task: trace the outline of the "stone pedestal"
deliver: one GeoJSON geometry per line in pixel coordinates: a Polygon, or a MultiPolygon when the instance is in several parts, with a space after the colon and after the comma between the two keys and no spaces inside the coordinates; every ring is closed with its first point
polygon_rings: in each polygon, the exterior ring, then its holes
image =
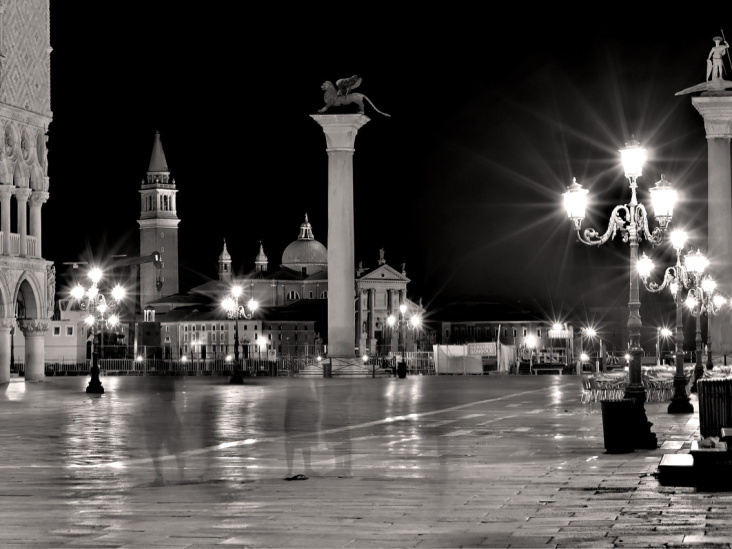
{"type": "MultiPolygon", "coordinates": [[[[692,104],[703,117],[708,145],[708,255],[711,262],[710,273],[717,283],[717,290],[725,296],[732,295],[732,209],[732,173],[730,157],[730,138],[732,138],[732,92],[708,92],[699,97],[692,97],[692,104]]],[[[712,344],[712,353],[717,356],[732,354],[732,310],[723,307],[717,315],[709,316],[709,326],[712,344]]]]}
{"type": "Polygon", "coordinates": [[[355,277],[353,179],[353,157],[356,136],[359,129],[371,119],[361,114],[324,114],[326,115],[310,115],[323,129],[326,139],[326,151],[328,155],[328,234],[327,239],[328,261],[328,356],[333,357],[354,357],[356,336],[354,300],[355,277]]]}

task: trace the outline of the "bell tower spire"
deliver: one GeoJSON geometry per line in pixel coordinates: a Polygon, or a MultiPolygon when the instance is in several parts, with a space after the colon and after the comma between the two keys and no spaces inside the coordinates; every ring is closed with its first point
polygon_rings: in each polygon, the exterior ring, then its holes
{"type": "Polygon", "coordinates": [[[218,272],[219,280],[223,282],[230,283],[232,278],[231,265],[232,262],[230,254],[228,252],[226,244],[226,240],[224,238],[223,250],[219,257],[218,264],[218,272]]]}
{"type": "Polygon", "coordinates": [[[141,198],[141,215],[138,221],[140,228],[140,256],[148,255],[158,250],[161,257],[160,269],[151,263],[142,264],[140,268],[140,306],[142,311],[151,302],[164,296],[175,294],[179,292],[178,258],[178,223],[176,197],[177,192],[175,180],[171,178],[161,141],[160,134],[156,131],[147,175],[142,181],[140,190],[141,198]]]}

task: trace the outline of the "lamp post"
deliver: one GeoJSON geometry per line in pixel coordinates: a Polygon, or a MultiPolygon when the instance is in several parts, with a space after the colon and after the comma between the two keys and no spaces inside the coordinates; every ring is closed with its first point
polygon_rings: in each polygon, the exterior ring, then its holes
{"type": "Polygon", "coordinates": [[[411,329],[418,330],[422,324],[422,318],[418,313],[411,314],[407,319],[407,312],[408,308],[405,304],[401,304],[399,308],[400,312],[398,318],[391,314],[387,317],[387,324],[392,329],[396,327],[398,335],[398,350],[401,355],[406,351],[406,333],[408,328],[411,329]]]}
{"type": "MultiPolygon", "coordinates": [[[[703,377],[704,373],[701,328],[701,315],[715,315],[726,302],[726,298],[716,292],[716,283],[710,276],[703,276],[703,270],[695,276],[695,286],[690,289],[687,295],[686,304],[692,314],[696,319],[696,362],[692,384],[691,391],[697,393],[697,381],[703,377]]],[[[712,370],[711,347],[711,342],[707,333],[708,359],[707,368],[712,370]]],[[[704,257],[698,250],[697,252],[698,257],[704,257]]],[[[705,261],[704,266],[708,265],[708,260],[705,261]]]]}
{"type": "Polygon", "coordinates": [[[242,288],[234,285],[231,289],[231,295],[226,297],[221,304],[226,311],[229,319],[235,319],[234,350],[234,372],[230,380],[230,384],[243,384],[243,376],[240,365],[239,358],[239,336],[238,323],[240,318],[251,319],[255,310],[258,308],[258,302],[252,298],[247,302],[246,306],[239,304],[239,299],[242,294],[242,288]]]}
{"type": "Polygon", "coordinates": [[[593,229],[586,229],[581,233],[581,223],[585,216],[585,208],[588,191],[582,188],[575,180],[563,195],[568,217],[572,221],[579,241],[590,246],[600,246],[620,233],[624,242],[629,243],[630,253],[629,278],[629,315],[627,325],[629,334],[630,350],[629,378],[624,397],[634,399],[632,433],[635,448],[657,448],[657,438],[650,430],[651,424],[647,419],[644,406],[646,395],[641,376],[641,359],[643,351],[640,344],[641,322],[637,265],[639,244],[643,238],[654,245],[660,243],[671,219],[677,191],[662,177],[650,191],[652,204],[659,226],[651,232],[648,225],[648,217],[645,206],[636,199],[637,180],[642,174],[642,168],[646,157],[645,150],[633,139],[620,151],[626,177],[629,181],[631,196],[630,203],[614,206],[606,232],[602,235],[593,229]]]}
{"type": "MultiPolygon", "coordinates": [[[[98,268],[92,268],[88,274],[91,284],[87,289],[80,282],[71,291],[71,297],[78,301],[80,309],[89,313],[84,321],[91,330],[91,346],[92,356],[91,379],[86,389],[86,393],[105,393],[99,377],[100,370],[98,364],[99,354],[95,345],[96,328],[99,324],[102,338],[105,325],[111,328],[116,327],[119,323],[119,317],[117,311],[121,302],[125,295],[125,290],[120,284],[115,285],[111,292],[111,299],[107,299],[98,287],[102,277],[102,271],[98,268]]],[[[104,341],[99,341],[101,346],[104,341]]]]}

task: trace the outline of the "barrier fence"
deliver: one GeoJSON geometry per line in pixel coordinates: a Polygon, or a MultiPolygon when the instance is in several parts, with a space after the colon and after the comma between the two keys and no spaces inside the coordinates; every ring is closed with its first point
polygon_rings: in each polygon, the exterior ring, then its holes
{"type": "MultiPolygon", "coordinates": [[[[150,375],[232,375],[234,368],[234,362],[223,359],[199,359],[177,360],[151,359],[139,360],[131,359],[99,359],[98,363],[101,375],[139,376],[150,375]]],[[[240,360],[241,370],[251,375],[294,376],[307,366],[317,363],[317,356],[284,356],[272,361],[267,359],[249,358],[240,360]]],[[[408,375],[435,375],[433,352],[409,352],[402,355],[378,356],[369,357],[363,368],[368,370],[396,368],[398,361],[406,362],[408,375]]],[[[45,367],[45,376],[78,376],[89,375],[91,367],[91,359],[83,362],[46,362],[45,367]]],[[[22,376],[26,370],[23,362],[14,361],[12,371],[22,376]]]]}

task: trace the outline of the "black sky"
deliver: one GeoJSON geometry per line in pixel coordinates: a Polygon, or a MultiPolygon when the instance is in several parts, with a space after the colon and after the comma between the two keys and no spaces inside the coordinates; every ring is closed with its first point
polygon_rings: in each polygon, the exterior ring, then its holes
{"type": "MultiPolygon", "coordinates": [[[[560,197],[574,177],[590,191],[594,206],[585,224],[604,231],[611,206],[630,199],[617,151],[633,134],[649,150],[650,158],[640,182],[640,201],[648,201],[647,189],[663,174],[684,193],[675,219],[695,234],[695,243],[704,250],[706,229],[706,143],[703,125],[688,96],[676,97],[674,93],[704,80],[706,57],[725,21],[694,22],[686,15],[660,22],[655,15],[627,26],[620,15],[601,17],[526,8],[500,15],[452,4],[430,11],[422,4],[396,9],[387,5],[318,4],[294,10],[279,2],[229,13],[221,7],[170,1],[77,3],[52,0],[52,123],[49,134],[50,200],[44,207],[44,256],[58,262],[123,253],[135,254],[138,246],[139,184],[147,169],[155,130],[160,130],[170,170],[177,183],[181,266],[184,282],[194,274],[213,277],[224,237],[237,272],[251,269],[261,239],[272,266],[278,264],[285,246],[295,239],[306,211],[316,238],[327,245],[327,161],[323,131],[309,116],[322,106],[321,82],[358,74],[363,80],[359,89],[392,118],[384,118],[366,106],[371,120],[358,134],[354,161],[356,260],[373,267],[383,246],[390,266],[406,265],[412,299],[436,306],[464,294],[520,296],[537,300],[551,313],[627,301],[628,250],[620,241],[591,249],[576,243],[560,197]]],[[[668,265],[668,245],[652,253],[668,265]]]]}

